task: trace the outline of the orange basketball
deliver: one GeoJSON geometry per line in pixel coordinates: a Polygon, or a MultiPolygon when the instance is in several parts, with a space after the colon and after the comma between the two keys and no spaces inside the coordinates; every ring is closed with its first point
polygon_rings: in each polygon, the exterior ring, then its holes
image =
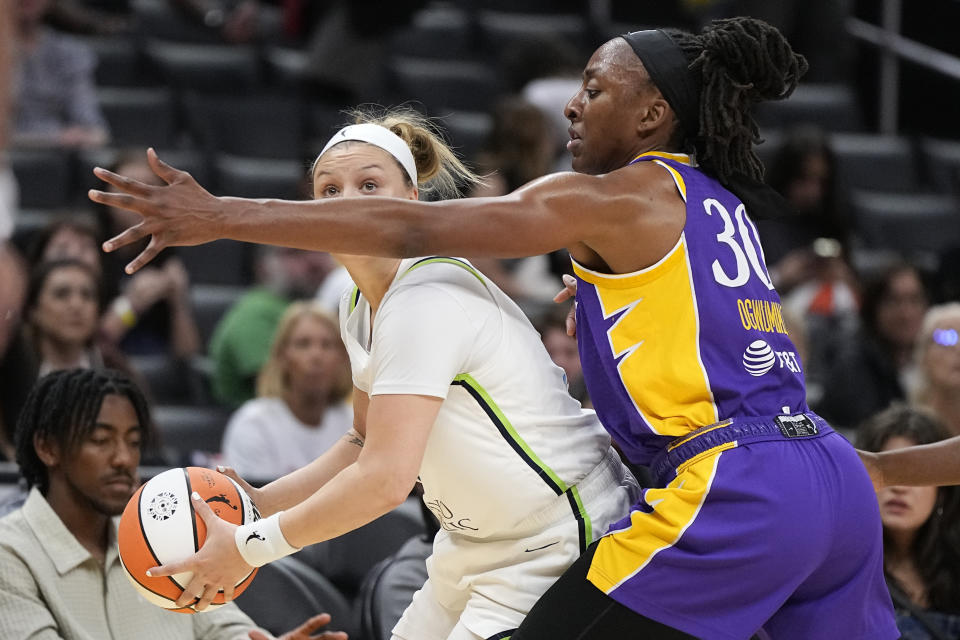
{"type": "MultiPolygon", "coordinates": [[[[146,572],[149,568],[186,559],[202,547],[207,534],[203,519],[196,515],[189,496],[196,490],[216,515],[238,526],[260,518],[253,502],[237,483],[221,473],[201,467],[167,469],[140,487],[127,504],[119,522],[118,541],[120,560],[132,584],[148,601],[163,608],[186,613],[196,613],[193,604],[179,609],[175,602],[191,579],[193,573],[187,572],[167,577],[147,577],[146,572]]],[[[238,595],[249,585],[257,571],[255,567],[235,588],[234,595],[238,595]]],[[[206,610],[211,610],[225,603],[222,590],[206,610]]]]}

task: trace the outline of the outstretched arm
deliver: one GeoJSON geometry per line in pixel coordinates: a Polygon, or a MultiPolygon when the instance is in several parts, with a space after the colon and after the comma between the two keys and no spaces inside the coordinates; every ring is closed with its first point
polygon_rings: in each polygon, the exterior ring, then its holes
{"type": "Polygon", "coordinates": [[[960,435],[946,440],[930,444],[914,446],[877,453],[861,451],[857,452],[867,468],[876,489],[891,486],[940,486],[960,484],[960,435]]]}
{"type": "Polygon", "coordinates": [[[97,167],[95,175],[116,188],[119,194],[93,190],[88,194],[93,201],[138,212],[144,220],[105,244],[108,252],[152,235],[148,248],[127,267],[131,273],[145,264],[166,246],[202,244],[220,238],[350,254],[408,257],[434,253],[497,257],[516,257],[542,254],[581,242],[589,245],[593,236],[609,232],[613,221],[635,212],[644,200],[633,190],[609,189],[607,178],[568,173],[549,175],[503,197],[473,198],[430,203],[401,199],[374,197],[304,201],[260,200],[212,196],[187,173],[164,164],[152,149],[148,151],[148,163],[166,185],[153,187],[97,167]]]}

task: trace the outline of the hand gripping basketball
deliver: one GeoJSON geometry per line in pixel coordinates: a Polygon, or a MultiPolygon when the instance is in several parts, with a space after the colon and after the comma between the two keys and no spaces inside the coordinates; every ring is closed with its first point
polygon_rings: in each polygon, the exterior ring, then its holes
{"type": "Polygon", "coordinates": [[[204,611],[222,588],[225,601],[233,600],[234,586],[250,573],[252,567],[245,562],[236,547],[234,540],[234,532],[237,526],[227,522],[216,515],[198,493],[192,492],[191,499],[196,513],[200,515],[207,529],[207,537],[199,551],[185,560],[151,568],[148,572],[148,576],[168,576],[191,571],[192,577],[177,601],[178,606],[184,607],[193,602],[196,597],[200,599],[193,607],[198,611],[204,611]]]}

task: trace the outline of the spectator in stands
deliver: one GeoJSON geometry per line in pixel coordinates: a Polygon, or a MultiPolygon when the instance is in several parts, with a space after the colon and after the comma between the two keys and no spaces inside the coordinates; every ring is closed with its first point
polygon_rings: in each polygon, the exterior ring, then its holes
{"type": "Polygon", "coordinates": [[[44,261],[73,258],[86,263],[95,271],[103,284],[100,289],[103,312],[100,322],[100,340],[129,355],[166,354],[178,358],[187,358],[200,352],[200,339],[189,296],[189,277],[182,262],[173,254],[153,267],[121,280],[122,268],[118,262],[100,250],[100,239],[92,227],[69,220],[59,220],[44,228],[36,238],[29,257],[33,265],[44,261]]]}
{"type": "Polygon", "coordinates": [[[51,6],[46,17],[46,22],[55,28],[66,32],[99,36],[110,36],[128,34],[132,31],[135,23],[128,2],[124,0],[113,2],[101,1],[93,3],[82,0],[51,0],[51,6]]]}
{"type": "Polygon", "coordinates": [[[895,400],[905,399],[912,374],[913,351],[928,304],[925,285],[917,268],[905,262],[896,262],[867,279],[863,289],[860,330],[839,347],[835,358],[825,376],[824,396],[818,410],[831,421],[842,427],[853,427],[895,400]]]}
{"type": "Polygon", "coordinates": [[[947,427],[952,435],[960,435],[960,337],[960,301],[930,307],[925,317],[917,342],[915,361],[917,369],[917,384],[910,395],[914,403],[932,410],[947,427]]]}
{"type": "Polygon", "coordinates": [[[568,334],[566,329],[567,311],[566,307],[555,306],[541,317],[534,324],[553,362],[564,370],[569,393],[585,407],[593,407],[584,381],[576,338],[568,334]]]}
{"type": "Polygon", "coordinates": [[[13,144],[19,146],[36,146],[88,147],[102,145],[108,141],[109,133],[95,93],[94,73],[96,62],[95,55],[87,46],[44,25],[43,20],[50,6],[50,0],[20,0],[18,19],[19,56],[14,78],[14,113],[13,144]]]}
{"type": "Polygon", "coordinates": [[[798,127],[786,133],[782,144],[769,164],[765,178],[767,183],[783,195],[791,206],[793,216],[784,220],[762,220],[757,222],[770,272],[781,294],[785,294],[798,285],[816,278],[817,266],[814,244],[817,239],[826,238],[837,241],[840,245],[840,256],[848,254],[852,223],[847,195],[839,181],[835,156],[830,148],[826,134],[819,128],[810,125],[798,127]]]}
{"type": "Polygon", "coordinates": [[[276,247],[259,247],[255,269],[259,285],[246,293],[230,308],[215,329],[210,344],[209,352],[214,364],[212,391],[219,401],[229,406],[237,407],[255,396],[255,380],[267,360],[275,330],[283,313],[292,300],[311,298],[335,264],[329,254],[276,247]]]}
{"type": "MultiPolygon", "coordinates": [[[[960,637],[960,487],[919,487],[891,486],[879,490],[878,497],[884,534],[884,569],[897,614],[897,624],[904,640],[934,640],[960,637]]],[[[880,452],[939,441],[948,437],[947,430],[930,414],[898,403],[875,416],[861,426],[857,435],[857,447],[867,451],[880,452]]]]}
{"type": "Polygon", "coordinates": [[[0,242],[10,237],[14,228],[15,213],[17,208],[18,193],[17,184],[5,154],[10,137],[12,97],[12,79],[16,53],[16,33],[14,27],[17,9],[15,0],[0,0],[0,242]]]}
{"type": "Polygon", "coordinates": [[[346,399],[352,389],[349,365],[336,318],[310,302],[295,302],[287,308],[279,322],[268,359],[257,379],[257,398],[246,402],[231,418],[225,432],[222,450],[226,461],[239,474],[247,478],[276,479],[312,462],[341,438],[353,425],[353,411],[346,399]]]}
{"type": "Polygon", "coordinates": [[[20,330],[21,312],[27,286],[26,265],[14,248],[6,243],[0,242],[0,308],[0,392],[0,459],[13,460],[13,428],[33,381],[35,371],[31,353],[20,330]]]}
{"type": "Polygon", "coordinates": [[[265,41],[276,42],[283,36],[284,18],[283,2],[262,2],[258,0],[169,0],[171,5],[180,10],[181,14],[190,21],[207,28],[212,32],[217,33],[224,42],[234,44],[246,44],[265,41]]]}
{"type": "MultiPolygon", "coordinates": [[[[23,507],[0,520],[0,625],[6,637],[123,638],[149,639],[190,638],[209,640],[268,639],[232,602],[202,615],[174,615],[146,602],[129,584],[117,554],[116,531],[118,517],[138,486],[138,468],[142,447],[152,433],[147,401],[133,381],[116,371],[75,370],[55,372],[39,381],[29,398],[18,425],[16,458],[30,491],[23,507]]],[[[281,640],[304,640],[329,621],[329,616],[315,616],[281,640]]],[[[327,640],[345,640],[345,634],[328,632],[321,636],[327,640]]]]}
{"type": "MultiPolygon", "coordinates": [[[[499,102],[493,113],[493,127],[475,162],[479,171],[484,177],[484,181],[472,189],[470,195],[474,197],[500,196],[510,193],[523,185],[552,171],[555,157],[555,148],[549,120],[539,108],[520,98],[512,97],[499,102]]],[[[528,299],[549,303],[557,289],[560,275],[571,271],[568,252],[560,251],[549,255],[509,260],[470,257],[471,261],[511,297],[521,300],[528,299]]]]}

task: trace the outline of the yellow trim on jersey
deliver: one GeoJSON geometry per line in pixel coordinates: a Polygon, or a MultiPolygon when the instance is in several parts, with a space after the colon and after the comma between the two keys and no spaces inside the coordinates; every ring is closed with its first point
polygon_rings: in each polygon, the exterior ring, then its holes
{"type": "Polygon", "coordinates": [[[717,423],[717,412],[699,350],[699,320],[684,236],[665,259],[650,269],[623,277],[614,277],[585,270],[574,262],[575,271],[583,280],[593,285],[605,319],[620,314],[607,333],[611,357],[620,359],[617,366],[620,379],[635,408],[654,432],[663,435],[684,436],[697,427],[717,423]]]}
{"type": "Polygon", "coordinates": [[[732,424],[732,420],[726,420],[724,422],[714,425],[698,429],[687,437],[674,441],[668,445],[667,450],[671,451],[684,444],[704,434],[720,428],[726,427],[732,424]]]}
{"type": "Polygon", "coordinates": [[[687,199],[687,195],[685,181],[681,174],[673,167],[659,160],[653,160],[654,163],[666,169],[670,173],[681,196],[686,204],[687,199]]]}
{"type": "Polygon", "coordinates": [[[661,266],[668,265],[673,268],[677,262],[684,261],[679,248],[685,243],[682,234],[676,245],[662,258],[655,264],[640,270],[624,274],[607,274],[595,271],[579,264],[576,260],[571,258],[574,273],[584,281],[607,288],[625,289],[640,286],[656,279],[660,275],[657,271],[661,266]]]}
{"type": "Polygon", "coordinates": [[[683,154],[655,151],[647,151],[637,155],[631,162],[634,162],[640,158],[648,156],[664,158],[679,162],[691,166],[695,166],[693,160],[688,154],[683,154]]]}
{"type": "Polygon", "coordinates": [[[664,489],[647,489],[644,494],[645,503],[653,509],[650,513],[635,511],[630,514],[630,527],[609,534],[600,540],[586,578],[598,588],[608,594],[646,567],[658,553],[673,546],[696,519],[708,495],[723,451],[735,447],[736,443],[727,443],[711,449],[685,463],[675,479],[664,489]]]}

